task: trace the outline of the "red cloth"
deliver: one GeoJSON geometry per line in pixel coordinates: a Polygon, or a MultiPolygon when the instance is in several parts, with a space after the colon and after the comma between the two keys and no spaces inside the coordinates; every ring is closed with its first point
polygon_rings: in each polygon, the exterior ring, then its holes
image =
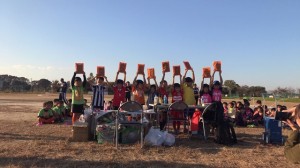
{"type": "Polygon", "coordinates": [[[121,89],[117,89],[119,88],[116,86],[114,86],[113,89],[114,93],[113,102],[113,106],[118,106],[116,107],[120,106],[121,101],[124,102],[126,101],[126,87],[124,86],[123,85],[121,89]]]}
{"type": "Polygon", "coordinates": [[[172,96],[172,103],[173,103],[177,101],[183,101],[183,91],[182,90],[179,92],[178,92],[174,90],[173,89],[172,96]]]}
{"type": "Polygon", "coordinates": [[[54,117],[49,118],[45,119],[47,118],[39,118],[39,123],[47,124],[51,124],[54,123],[54,117]]]}

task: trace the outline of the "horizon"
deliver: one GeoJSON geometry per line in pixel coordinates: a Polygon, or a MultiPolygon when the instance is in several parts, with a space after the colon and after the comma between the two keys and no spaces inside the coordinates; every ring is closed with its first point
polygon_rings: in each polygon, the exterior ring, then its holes
{"type": "MultiPolygon", "coordinates": [[[[212,67],[212,62],[216,60],[222,61],[223,80],[234,80],[238,85],[263,86],[268,91],[281,87],[299,88],[300,81],[297,77],[299,73],[298,67],[300,60],[300,21],[300,1],[295,0],[287,1],[244,1],[232,0],[220,2],[192,0],[188,2],[167,0],[163,1],[156,0],[150,1],[96,1],[92,0],[83,2],[78,0],[71,1],[65,0],[41,1],[35,0],[25,1],[18,0],[14,1],[0,1],[0,55],[2,59],[0,63],[0,74],[6,74],[36,80],[45,78],[51,81],[63,78],[67,81],[71,79],[77,62],[84,62],[87,76],[91,73],[96,74],[96,66],[105,66],[106,75],[109,81],[113,81],[118,68],[119,62],[127,62],[127,80],[132,82],[139,63],[145,64],[145,73],[147,77],[147,68],[155,68],[158,82],[161,78],[161,61],[169,61],[171,66],[180,64],[182,74],[184,70],[183,61],[189,61],[195,72],[197,86],[201,82],[202,68],[208,66],[212,67]]],[[[172,81],[172,72],[166,74],[166,79],[170,85],[172,81]]],[[[218,73],[215,77],[218,79],[218,73]]]]}

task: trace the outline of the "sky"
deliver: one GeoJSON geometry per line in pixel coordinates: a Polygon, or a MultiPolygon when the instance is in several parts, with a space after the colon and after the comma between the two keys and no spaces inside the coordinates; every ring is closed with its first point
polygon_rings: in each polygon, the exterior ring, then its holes
{"type": "MultiPolygon", "coordinates": [[[[0,0],[0,74],[6,74],[25,77],[32,80],[44,78],[51,80],[63,78],[69,81],[75,70],[75,62],[83,62],[86,73],[96,73],[96,66],[105,66],[106,75],[110,81],[114,81],[119,62],[127,62],[127,79],[132,81],[137,71],[137,64],[145,64],[146,68],[155,68],[157,79],[162,77],[161,66],[161,61],[169,61],[171,65],[181,65],[181,72],[185,71],[183,61],[189,61],[195,72],[197,84],[202,81],[202,67],[212,66],[212,62],[216,60],[222,61],[222,74],[224,80],[233,80],[240,85],[257,86],[265,86],[268,91],[280,87],[300,88],[299,68],[300,62],[300,0],[294,0],[172,0],[0,0]]],[[[172,73],[166,73],[166,79],[171,83],[172,73]]]]}

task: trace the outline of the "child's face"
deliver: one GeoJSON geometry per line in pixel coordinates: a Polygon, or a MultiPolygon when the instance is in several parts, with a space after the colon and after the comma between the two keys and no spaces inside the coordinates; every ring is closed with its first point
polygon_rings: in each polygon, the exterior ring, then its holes
{"type": "Polygon", "coordinates": [[[218,85],[214,85],[214,89],[219,89],[221,87],[218,85]]]}
{"type": "Polygon", "coordinates": [[[48,110],[52,108],[52,104],[48,103],[45,107],[46,110],[48,110]]]}
{"type": "Polygon", "coordinates": [[[209,92],[209,88],[206,87],[203,89],[204,93],[208,93],[209,92]]]}
{"type": "Polygon", "coordinates": [[[155,92],[155,88],[151,87],[150,90],[151,93],[154,93],[155,92]]]}
{"type": "Polygon", "coordinates": [[[227,104],[223,104],[223,107],[226,108],[227,108],[228,105],[227,104]]]}
{"type": "Polygon", "coordinates": [[[118,89],[121,89],[123,85],[124,84],[118,83],[117,86],[118,89]]]}
{"type": "Polygon", "coordinates": [[[104,80],[100,78],[97,78],[97,84],[103,84],[104,80]]]}
{"type": "Polygon", "coordinates": [[[167,86],[167,82],[165,81],[162,82],[162,87],[166,87],[167,86]]]}
{"type": "Polygon", "coordinates": [[[232,108],[235,106],[233,104],[229,104],[229,107],[232,108]]]}
{"type": "Polygon", "coordinates": [[[139,89],[143,89],[143,84],[138,84],[137,87],[139,89]]]}
{"type": "Polygon", "coordinates": [[[191,82],[187,82],[187,86],[189,87],[193,87],[193,83],[191,82]]]}
{"type": "Polygon", "coordinates": [[[81,86],[82,84],[82,82],[78,80],[77,79],[74,83],[75,86],[81,86]]]}
{"type": "Polygon", "coordinates": [[[179,87],[175,87],[175,91],[178,92],[182,91],[181,90],[181,88],[179,87]]]}

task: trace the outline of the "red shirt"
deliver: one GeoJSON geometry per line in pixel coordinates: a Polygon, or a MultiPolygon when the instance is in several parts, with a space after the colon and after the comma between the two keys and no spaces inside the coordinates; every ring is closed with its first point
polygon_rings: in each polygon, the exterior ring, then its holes
{"type": "Polygon", "coordinates": [[[172,103],[173,103],[177,101],[183,101],[183,91],[182,90],[179,92],[178,92],[174,90],[173,89],[172,96],[172,103]]]}
{"type": "Polygon", "coordinates": [[[158,91],[160,95],[161,99],[162,98],[166,95],[167,99],[168,97],[168,93],[166,89],[162,87],[159,87],[158,91]]]}
{"type": "Polygon", "coordinates": [[[121,89],[117,89],[119,88],[116,86],[114,86],[113,89],[114,93],[113,102],[113,106],[115,106],[119,107],[122,100],[122,102],[125,102],[126,100],[125,98],[126,94],[126,87],[124,86],[123,85],[121,89]]]}

